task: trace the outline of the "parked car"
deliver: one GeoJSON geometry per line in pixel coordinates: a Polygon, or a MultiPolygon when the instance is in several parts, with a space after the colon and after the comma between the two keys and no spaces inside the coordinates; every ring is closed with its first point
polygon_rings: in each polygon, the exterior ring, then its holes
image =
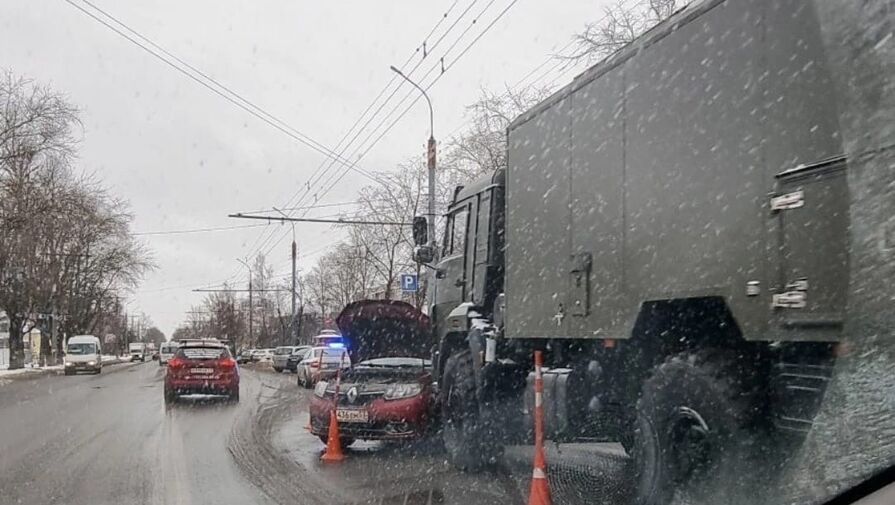
{"type": "Polygon", "coordinates": [[[96,336],[90,335],[78,335],[69,338],[64,359],[64,374],[69,375],[83,370],[95,373],[101,373],[102,369],[102,349],[100,340],[96,336]]]}
{"type": "Polygon", "coordinates": [[[289,356],[286,363],[286,369],[296,373],[298,363],[302,360],[304,355],[313,347],[310,346],[296,346],[292,352],[289,356]]]}
{"type": "Polygon", "coordinates": [[[281,372],[288,368],[288,360],[291,355],[298,346],[281,346],[274,349],[272,360],[272,368],[277,372],[281,372]]]}
{"type": "Polygon", "coordinates": [[[321,333],[313,337],[313,346],[318,347],[327,346],[331,344],[345,344],[341,334],[333,330],[322,330],[321,333]]]}
{"type": "Polygon", "coordinates": [[[254,349],[245,349],[236,357],[238,364],[244,364],[253,362],[253,355],[254,349]]]}
{"type": "Polygon", "coordinates": [[[350,358],[347,354],[345,349],[341,348],[325,347],[313,347],[307,351],[302,360],[297,365],[296,372],[298,376],[297,381],[298,385],[309,388],[321,380],[325,380],[335,376],[341,364],[343,369],[350,367],[350,358]]]}
{"type": "Polygon", "coordinates": [[[273,349],[256,349],[252,351],[252,362],[270,361],[272,357],[273,353],[273,349]]]}
{"type": "Polygon", "coordinates": [[[237,363],[232,357],[226,345],[213,341],[185,342],[178,348],[174,356],[167,364],[164,387],[164,398],[166,403],[173,403],[180,395],[197,394],[207,394],[224,395],[234,402],[239,401],[239,371],[237,363]]]}
{"type": "Polygon", "coordinates": [[[162,366],[168,363],[169,360],[173,358],[179,346],[177,342],[172,341],[170,342],[166,342],[161,344],[159,348],[158,357],[159,365],[162,366]]]}
{"type": "Polygon", "coordinates": [[[329,419],[335,401],[335,410],[344,444],[349,444],[357,439],[380,440],[396,440],[418,438],[428,434],[434,425],[435,403],[431,363],[428,359],[433,341],[429,326],[429,319],[410,304],[392,300],[373,300],[350,303],[338,316],[337,321],[349,353],[355,363],[349,370],[343,371],[336,398],[336,381],[324,380],[317,383],[309,407],[312,433],[325,442],[328,434],[329,419]]]}

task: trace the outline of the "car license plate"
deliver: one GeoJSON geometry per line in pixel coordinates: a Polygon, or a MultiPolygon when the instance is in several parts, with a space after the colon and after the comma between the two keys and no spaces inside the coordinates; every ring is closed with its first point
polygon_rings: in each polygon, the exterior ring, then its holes
{"type": "Polygon", "coordinates": [[[359,423],[364,423],[368,422],[368,413],[366,410],[352,409],[336,409],[336,415],[338,422],[359,423]]]}
{"type": "Polygon", "coordinates": [[[213,369],[211,368],[192,368],[189,373],[198,375],[201,374],[213,374],[213,369]]]}

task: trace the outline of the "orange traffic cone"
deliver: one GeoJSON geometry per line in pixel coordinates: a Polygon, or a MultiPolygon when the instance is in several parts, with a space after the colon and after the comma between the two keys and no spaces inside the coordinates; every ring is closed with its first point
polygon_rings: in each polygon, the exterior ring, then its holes
{"type": "Polygon", "coordinates": [[[552,505],[547,475],[547,468],[544,447],[543,381],[541,371],[543,360],[541,351],[535,351],[535,405],[534,418],[535,444],[534,465],[528,505],[552,505]]]}
{"type": "Polygon", "coordinates": [[[327,446],[325,451],[321,458],[322,461],[332,463],[341,462],[345,457],[342,450],[338,424],[334,408],[330,415],[330,419],[327,446]]]}

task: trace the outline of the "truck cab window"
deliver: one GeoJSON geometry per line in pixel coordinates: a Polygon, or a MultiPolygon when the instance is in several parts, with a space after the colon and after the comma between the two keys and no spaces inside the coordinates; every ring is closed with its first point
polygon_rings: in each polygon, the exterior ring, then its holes
{"type": "Polygon", "coordinates": [[[446,251],[447,255],[459,255],[464,253],[465,249],[467,232],[468,212],[468,206],[466,206],[456,211],[451,215],[450,224],[450,231],[449,240],[446,244],[446,251]]]}

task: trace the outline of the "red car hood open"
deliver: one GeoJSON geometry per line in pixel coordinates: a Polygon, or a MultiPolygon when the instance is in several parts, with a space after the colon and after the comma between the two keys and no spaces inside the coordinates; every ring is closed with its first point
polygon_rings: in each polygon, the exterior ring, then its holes
{"type": "Polygon", "coordinates": [[[434,341],[428,317],[408,303],[394,300],[364,300],[351,303],[345,307],[336,319],[336,323],[349,351],[352,362],[357,363],[365,360],[383,357],[409,357],[430,358],[434,341]]]}

